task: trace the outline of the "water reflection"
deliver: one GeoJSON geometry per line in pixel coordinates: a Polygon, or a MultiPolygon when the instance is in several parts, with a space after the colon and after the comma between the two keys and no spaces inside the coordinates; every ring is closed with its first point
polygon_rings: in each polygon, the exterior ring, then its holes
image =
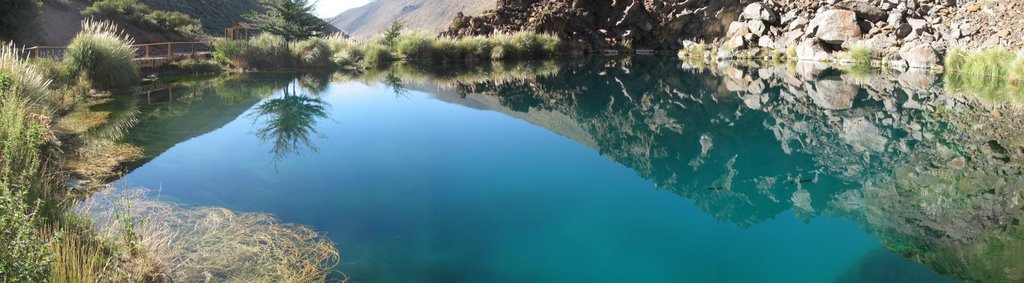
{"type": "MultiPolygon", "coordinates": [[[[760,68],[721,65],[702,69],[690,65],[666,63],[663,58],[637,58],[627,61],[599,61],[562,65],[557,74],[498,80],[445,80],[434,86],[454,92],[458,97],[439,95],[439,99],[477,107],[483,105],[545,127],[591,147],[665,189],[692,200],[709,215],[747,228],[791,209],[805,220],[824,214],[841,217],[857,223],[880,239],[887,249],[964,281],[1024,281],[1024,261],[1018,255],[1023,252],[1021,160],[1022,150],[1021,116],[1009,106],[984,104],[959,96],[947,95],[935,75],[923,72],[852,74],[814,64],[760,68]]],[[[863,275],[851,270],[844,281],[863,275]]]]}
{"type": "MultiPolygon", "coordinates": [[[[937,76],[922,72],[851,74],[816,64],[770,67],[682,64],[663,57],[638,57],[627,60],[597,60],[568,63],[541,62],[486,65],[468,69],[425,70],[401,66],[372,73],[311,74],[276,78],[214,81],[208,88],[217,95],[184,103],[142,108],[144,114],[128,139],[145,147],[148,155],[160,153],[172,144],[204,131],[204,124],[239,116],[241,112],[227,109],[253,109],[252,120],[262,125],[255,135],[272,146],[273,157],[280,159],[308,148],[315,153],[318,122],[327,118],[327,103],[319,97],[331,80],[384,85],[400,97],[413,89],[428,92],[443,101],[505,113],[565,136],[627,167],[660,188],[694,201],[697,207],[718,220],[747,228],[793,210],[804,221],[825,214],[856,223],[882,241],[884,248],[963,281],[1024,281],[1024,240],[1021,165],[1024,149],[1021,113],[1008,106],[985,104],[946,94],[937,76]],[[170,110],[184,106],[186,115],[170,110]],[[251,86],[252,82],[266,82],[266,87],[251,86]],[[165,129],[179,123],[182,130],[165,129]]],[[[912,267],[889,266],[903,271],[872,273],[880,262],[897,262],[882,253],[873,253],[841,279],[847,281],[902,281],[927,276],[912,267]],[[910,277],[886,277],[898,272],[910,277]]]]}
{"type": "Polygon", "coordinates": [[[319,120],[328,118],[327,108],[328,104],[321,99],[312,95],[315,91],[325,89],[326,81],[312,81],[316,83],[312,89],[302,88],[304,92],[300,93],[297,88],[297,84],[302,84],[302,77],[290,86],[283,89],[281,96],[269,99],[256,106],[251,116],[254,122],[263,124],[254,134],[262,141],[272,143],[272,151],[275,162],[292,154],[301,154],[304,147],[314,152],[319,151],[311,137],[322,137],[317,130],[317,124],[319,120]]]}

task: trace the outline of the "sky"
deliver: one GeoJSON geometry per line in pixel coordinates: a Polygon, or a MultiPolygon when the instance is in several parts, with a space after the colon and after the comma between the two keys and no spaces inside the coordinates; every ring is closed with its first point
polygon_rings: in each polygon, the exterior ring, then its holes
{"type": "Polygon", "coordinates": [[[324,18],[333,17],[349,9],[359,7],[371,2],[371,0],[319,0],[316,4],[316,12],[319,17],[324,18]]]}

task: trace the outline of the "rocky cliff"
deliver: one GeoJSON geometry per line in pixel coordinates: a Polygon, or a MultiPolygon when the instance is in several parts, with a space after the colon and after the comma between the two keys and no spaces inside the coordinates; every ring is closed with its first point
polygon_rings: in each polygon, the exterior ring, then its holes
{"type": "Polygon", "coordinates": [[[452,36],[478,35],[499,32],[529,31],[558,34],[583,50],[608,49],[651,49],[674,50],[699,43],[709,43],[733,51],[794,50],[801,60],[839,60],[836,53],[857,46],[868,46],[884,56],[891,56],[905,67],[931,67],[939,63],[945,51],[952,46],[985,47],[1000,45],[1018,48],[1024,46],[1024,40],[1015,34],[1016,28],[1024,25],[1019,10],[1024,4],[1013,1],[969,0],[778,0],[758,1],[736,0],[620,0],[608,1],[586,0],[554,1],[528,0],[499,0],[496,8],[476,16],[458,15],[445,34],[452,36]]]}
{"type": "Polygon", "coordinates": [[[529,31],[556,34],[568,39],[578,45],[592,50],[625,47],[668,49],[680,46],[682,37],[712,40],[724,34],[728,23],[738,18],[741,6],[740,0],[699,0],[677,1],[631,0],[600,1],[596,0],[547,1],[535,0],[500,0],[496,9],[487,11],[479,16],[458,15],[446,34],[453,36],[475,35],[499,32],[529,31]]]}

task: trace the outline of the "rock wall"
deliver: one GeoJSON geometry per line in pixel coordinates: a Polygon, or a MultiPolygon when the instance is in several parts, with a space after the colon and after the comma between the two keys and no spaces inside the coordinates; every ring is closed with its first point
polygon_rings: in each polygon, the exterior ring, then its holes
{"type": "Polygon", "coordinates": [[[681,38],[698,38],[710,40],[720,37],[725,31],[726,24],[739,16],[738,10],[741,6],[740,0],[672,0],[666,1],[644,0],[619,0],[609,1],[587,0],[551,1],[529,0],[500,0],[496,9],[485,12],[479,16],[457,16],[451,26],[444,34],[451,36],[482,35],[500,32],[530,31],[556,34],[570,40],[576,47],[592,51],[630,47],[642,49],[672,49],[681,46],[681,38]]]}
{"type": "Polygon", "coordinates": [[[1024,38],[1015,35],[1015,27],[1024,25],[1020,11],[1024,4],[1017,1],[967,0],[777,0],[759,1],[737,0],[618,0],[608,1],[586,0],[552,1],[528,0],[500,0],[496,9],[487,11],[479,16],[458,15],[444,35],[452,36],[480,35],[498,32],[530,31],[557,34],[570,41],[574,51],[593,52],[608,49],[646,49],[675,50],[699,43],[707,43],[733,50],[795,50],[801,60],[844,60],[836,52],[859,46],[870,47],[897,66],[927,68],[936,66],[949,48],[956,46],[974,48],[995,46],[1024,47],[1024,38]]]}

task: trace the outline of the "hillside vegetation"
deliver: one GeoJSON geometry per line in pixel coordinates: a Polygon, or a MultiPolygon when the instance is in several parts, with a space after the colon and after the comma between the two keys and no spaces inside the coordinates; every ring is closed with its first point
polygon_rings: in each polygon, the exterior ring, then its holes
{"type": "Polygon", "coordinates": [[[215,35],[223,35],[224,29],[238,22],[243,21],[242,16],[250,11],[261,9],[257,0],[176,0],[172,1],[164,0],[139,0],[154,9],[161,10],[182,12],[202,22],[204,32],[215,35]]]}
{"type": "Polygon", "coordinates": [[[386,29],[395,20],[403,21],[412,28],[420,29],[433,32],[438,32],[445,29],[460,11],[467,15],[476,15],[486,10],[495,8],[496,0],[379,0],[364,6],[346,11],[328,20],[331,24],[354,37],[369,37],[378,34],[386,29]]]}

